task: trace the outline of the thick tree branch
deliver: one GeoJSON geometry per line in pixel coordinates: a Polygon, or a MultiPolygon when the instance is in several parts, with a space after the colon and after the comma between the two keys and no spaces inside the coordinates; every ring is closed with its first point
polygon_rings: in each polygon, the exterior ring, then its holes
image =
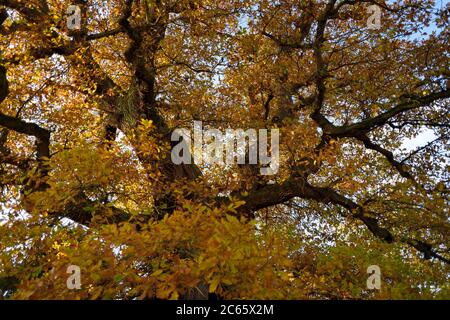
{"type": "Polygon", "coordinates": [[[396,160],[395,159],[393,153],[372,142],[365,134],[361,134],[363,135],[358,135],[358,139],[363,142],[366,148],[376,151],[383,155],[389,162],[393,167],[395,167],[401,176],[414,182],[416,182],[413,176],[406,170],[404,165],[400,162],[396,160]]]}
{"type": "Polygon", "coordinates": [[[38,150],[39,157],[49,157],[50,153],[49,151],[50,135],[50,131],[39,126],[33,123],[26,122],[17,118],[6,115],[0,113],[0,125],[8,129],[24,134],[33,136],[37,138],[37,142],[38,150]]]}
{"type": "Polygon", "coordinates": [[[49,9],[46,1],[40,1],[40,6],[38,7],[26,4],[26,1],[16,0],[0,0],[0,5],[4,6],[11,9],[15,10],[25,17],[30,21],[37,22],[41,21],[43,13],[47,13],[49,9]]]}
{"type": "Polygon", "coordinates": [[[326,126],[331,132],[326,132],[335,137],[348,137],[353,136],[357,133],[365,133],[383,125],[392,118],[407,111],[430,105],[432,103],[438,100],[445,99],[450,97],[450,88],[442,91],[432,93],[423,97],[416,96],[410,97],[401,102],[393,108],[375,117],[364,120],[358,123],[346,126],[341,126],[337,127],[333,126],[330,127],[326,126]]]}
{"type": "Polygon", "coordinates": [[[297,197],[304,199],[314,200],[320,203],[338,205],[350,211],[350,217],[358,219],[364,223],[374,236],[389,243],[396,241],[404,242],[424,254],[424,257],[428,259],[432,257],[436,258],[443,262],[450,264],[449,260],[435,252],[430,245],[420,240],[410,239],[402,239],[398,240],[390,231],[385,228],[381,227],[378,220],[365,212],[364,208],[351,200],[339,194],[331,188],[327,188],[315,187],[311,185],[303,178],[291,178],[281,184],[273,184],[252,192],[247,196],[241,198],[246,202],[240,209],[244,215],[249,216],[248,212],[252,212],[275,205],[280,204],[297,197]]]}

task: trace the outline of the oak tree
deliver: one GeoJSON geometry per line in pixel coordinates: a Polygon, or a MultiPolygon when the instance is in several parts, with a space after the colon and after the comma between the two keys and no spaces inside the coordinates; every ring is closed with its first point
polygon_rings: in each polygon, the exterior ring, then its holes
{"type": "Polygon", "coordinates": [[[148,299],[207,298],[208,293],[227,299],[317,299],[450,298],[449,148],[449,8],[431,0],[276,0],[70,0],[0,0],[0,290],[4,299],[148,299]],[[261,164],[175,164],[171,159],[171,133],[177,128],[191,128],[193,121],[201,121],[205,127],[220,129],[280,129],[280,171],[274,175],[260,175],[261,164]],[[66,288],[67,269],[71,264],[81,267],[81,289],[66,288]],[[369,290],[366,285],[368,266],[381,267],[381,290],[369,290]],[[376,6],[381,13],[379,28],[368,28],[369,6],[376,6]],[[68,10],[70,5],[79,7],[79,28],[72,21],[76,12],[68,10]]]}

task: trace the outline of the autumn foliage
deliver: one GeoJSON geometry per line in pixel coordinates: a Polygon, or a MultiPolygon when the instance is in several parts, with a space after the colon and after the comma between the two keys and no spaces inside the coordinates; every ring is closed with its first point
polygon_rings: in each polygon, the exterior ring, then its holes
{"type": "Polygon", "coordinates": [[[449,140],[449,7],[430,0],[374,1],[342,0],[221,0],[72,0],[0,0],[0,299],[206,299],[212,296],[228,299],[450,299],[449,140]],[[260,164],[211,165],[175,164],[171,161],[171,133],[177,128],[191,128],[193,121],[202,121],[205,127],[220,129],[280,129],[280,171],[275,175],[260,175],[260,164]],[[367,289],[368,266],[380,266],[382,283],[380,291],[367,289]],[[82,289],[70,290],[66,284],[70,264],[80,266],[82,289]],[[81,7],[81,28],[68,28],[67,6],[81,7]],[[368,28],[368,5],[377,5],[382,12],[380,28],[368,28]]]}

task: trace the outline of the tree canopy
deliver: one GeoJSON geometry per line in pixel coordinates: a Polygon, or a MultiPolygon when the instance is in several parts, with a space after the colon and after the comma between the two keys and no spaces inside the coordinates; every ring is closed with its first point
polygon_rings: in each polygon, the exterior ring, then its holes
{"type": "Polygon", "coordinates": [[[208,293],[226,299],[367,299],[450,298],[449,141],[449,6],[430,0],[276,0],[71,0],[0,0],[0,297],[16,299],[148,299],[207,298],[208,293]],[[206,129],[279,129],[280,170],[274,175],[260,175],[261,164],[176,164],[171,160],[172,134],[176,128],[192,128],[193,121],[201,121],[206,129]],[[65,285],[70,264],[81,267],[81,289],[71,290],[65,285]],[[381,290],[369,290],[366,285],[368,266],[381,267],[381,290]],[[370,5],[382,12],[379,28],[369,28],[370,5]],[[71,28],[69,5],[80,7],[80,28],[71,28]]]}

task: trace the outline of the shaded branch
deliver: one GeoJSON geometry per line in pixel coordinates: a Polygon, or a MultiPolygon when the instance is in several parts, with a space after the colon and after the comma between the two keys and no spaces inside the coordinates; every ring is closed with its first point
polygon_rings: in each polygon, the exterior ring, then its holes
{"type": "Polygon", "coordinates": [[[450,264],[449,260],[435,252],[430,245],[420,240],[412,239],[403,239],[397,240],[393,234],[388,229],[381,227],[378,220],[365,212],[364,208],[330,188],[315,187],[309,184],[305,178],[291,178],[281,184],[273,184],[252,192],[247,196],[241,198],[246,202],[241,208],[243,215],[248,216],[249,212],[255,211],[275,205],[283,203],[297,197],[304,199],[314,200],[320,203],[338,205],[346,209],[351,212],[350,217],[355,218],[363,222],[373,235],[382,240],[388,243],[392,243],[396,241],[400,241],[413,247],[420,252],[424,254],[424,258],[428,259],[433,257],[443,262],[450,264]]]}

